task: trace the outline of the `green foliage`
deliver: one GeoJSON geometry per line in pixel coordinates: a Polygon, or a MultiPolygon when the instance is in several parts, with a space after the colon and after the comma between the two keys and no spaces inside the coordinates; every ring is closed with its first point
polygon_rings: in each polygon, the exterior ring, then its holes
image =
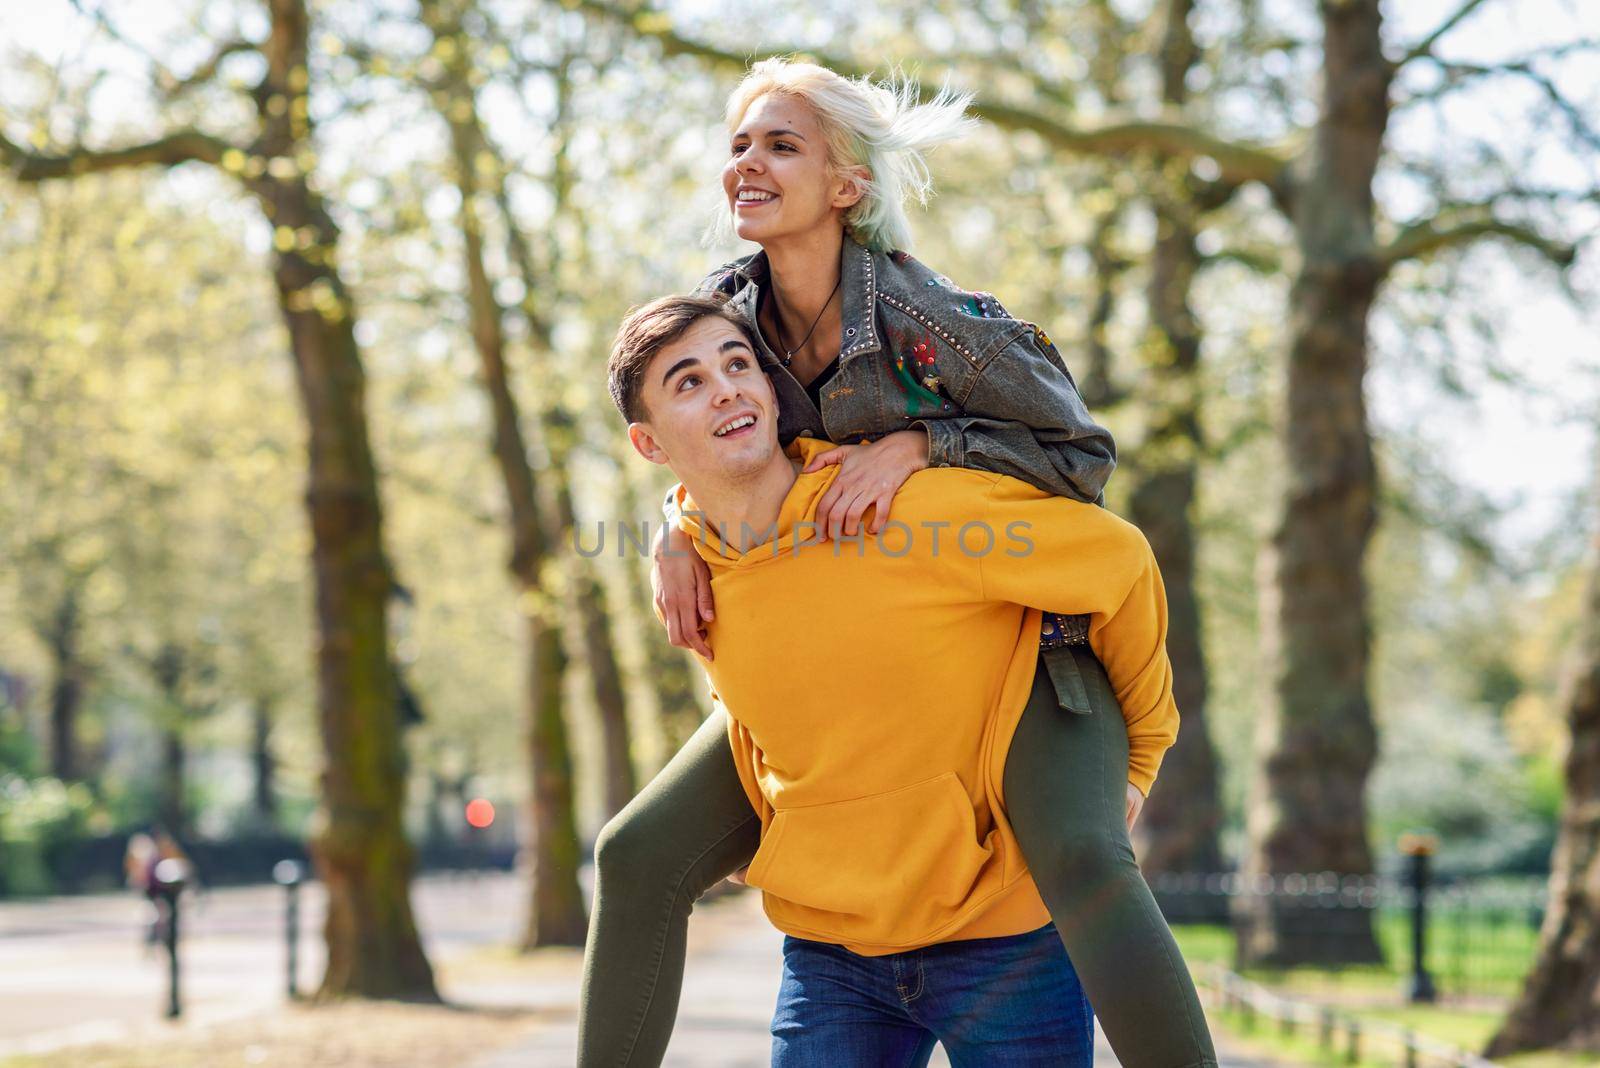
{"type": "Polygon", "coordinates": [[[0,897],[49,893],[52,888],[46,862],[48,851],[88,836],[95,805],[91,791],[83,784],[65,784],[54,778],[27,779],[19,775],[0,772],[0,897]]]}
{"type": "Polygon", "coordinates": [[[21,714],[21,710],[7,703],[0,702],[0,774],[10,773],[25,776],[34,773],[38,760],[37,745],[31,732],[27,730],[21,714]]]}
{"type": "Polygon", "coordinates": [[[1554,824],[1533,802],[1529,770],[1510,747],[1497,721],[1484,710],[1439,703],[1422,703],[1406,715],[1392,717],[1386,726],[1379,765],[1375,772],[1369,793],[1375,841],[1380,852],[1391,852],[1400,835],[1413,831],[1430,831],[1440,839],[1439,867],[1449,872],[1487,872],[1541,865],[1554,841],[1554,824]]]}

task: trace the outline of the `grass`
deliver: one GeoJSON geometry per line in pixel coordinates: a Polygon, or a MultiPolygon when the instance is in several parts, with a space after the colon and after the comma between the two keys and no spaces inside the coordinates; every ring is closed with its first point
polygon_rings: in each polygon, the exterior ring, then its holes
{"type": "MultiPolygon", "coordinates": [[[[1497,1002],[1515,995],[1533,959],[1538,934],[1526,916],[1511,910],[1439,910],[1430,925],[1429,968],[1441,995],[1450,999],[1497,1002]]],[[[1410,971],[1410,918],[1396,909],[1378,914],[1377,935],[1385,956],[1385,964],[1335,968],[1247,969],[1244,976],[1265,985],[1325,1000],[1381,1003],[1394,999],[1402,991],[1410,971]]],[[[1234,956],[1234,937],[1226,926],[1186,925],[1173,929],[1188,960],[1232,967],[1234,956]]]]}
{"type": "MultiPolygon", "coordinates": [[[[1221,1011],[1213,1007],[1209,1014],[1214,1024],[1228,1035],[1233,1046],[1266,1059],[1317,1068],[1391,1068],[1404,1063],[1397,1045],[1364,1032],[1359,1043],[1359,1060],[1348,1060],[1348,1034],[1336,1028],[1331,1049],[1322,1046],[1316,1030],[1302,1023],[1293,1034],[1283,1034],[1277,1022],[1256,1017],[1253,1023],[1236,1011],[1221,1011]]],[[[1363,1022],[1382,1021],[1450,1043],[1468,1051],[1481,1050],[1499,1021],[1498,1012],[1446,1007],[1409,1007],[1405,1008],[1363,1010],[1355,1014],[1363,1022]]],[[[1511,1068],[1594,1068],[1596,1060],[1593,1054],[1542,1052],[1497,1059],[1496,1063],[1511,1068]]],[[[1425,1058],[1419,1062],[1425,1065],[1438,1063],[1425,1058]]]]}
{"type": "MultiPolygon", "coordinates": [[[[1444,1001],[1433,1005],[1410,1005],[1402,999],[1410,967],[1408,919],[1401,913],[1380,916],[1379,937],[1388,961],[1385,965],[1341,968],[1245,969],[1244,977],[1296,1001],[1333,1008],[1365,1025],[1383,1025],[1408,1030],[1469,1051],[1481,1051],[1491,1037],[1533,957],[1536,934],[1523,917],[1512,915],[1441,915],[1431,930],[1430,965],[1444,1001]]],[[[1342,1027],[1335,1029],[1332,1049],[1322,1048],[1317,1026],[1302,1021],[1292,1034],[1283,1032],[1280,1022],[1213,1005],[1209,1015],[1245,1051],[1297,1065],[1388,1068],[1404,1062],[1397,1047],[1364,1026],[1358,1061],[1348,1060],[1348,1038],[1342,1027]]],[[[1206,964],[1233,968],[1235,944],[1231,930],[1222,926],[1186,925],[1173,928],[1181,947],[1200,979],[1206,979],[1206,964]]],[[[1510,1068],[1595,1068],[1593,1054],[1535,1053],[1500,1060],[1510,1068]]]]}

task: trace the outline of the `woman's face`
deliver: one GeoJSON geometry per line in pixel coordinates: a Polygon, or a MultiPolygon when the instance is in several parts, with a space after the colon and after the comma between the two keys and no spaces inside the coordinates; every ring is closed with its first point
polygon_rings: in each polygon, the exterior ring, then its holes
{"type": "Polygon", "coordinates": [[[830,172],[823,132],[813,109],[803,99],[770,92],[754,100],[731,137],[730,156],[721,176],[738,237],[765,245],[784,238],[804,236],[824,227],[843,227],[843,212],[859,198],[856,183],[830,172]]]}

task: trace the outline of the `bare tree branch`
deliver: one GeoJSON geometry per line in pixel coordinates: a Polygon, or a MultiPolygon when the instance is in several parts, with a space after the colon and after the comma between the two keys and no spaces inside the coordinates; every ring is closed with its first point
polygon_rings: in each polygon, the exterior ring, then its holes
{"type": "Polygon", "coordinates": [[[156,56],[141,44],[123,33],[109,18],[99,6],[88,8],[82,0],[71,0],[72,7],[82,16],[91,20],[114,41],[138,55],[150,64],[158,84],[177,81],[176,76],[171,73],[156,56]]]}
{"type": "Polygon", "coordinates": [[[161,90],[167,97],[174,97],[214,80],[223,62],[232,55],[259,51],[259,45],[243,38],[221,43],[211,56],[186,76],[179,78],[164,71],[158,74],[161,90]]]}
{"type": "Polygon", "coordinates": [[[1378,252],[1379,260],[1385,271],[1406,260],[1420,258],[1445,249],[1470,244],[1484,237],[1500,237],[1529,248],[1539,253],[1557,267],[1564,269],[1572,265],[1576,257],[1576,246],[1547,237],[1531,227],[1486,216],[1473,217],[1469,215],[1452,221],[1440,215],[1408,226],[1378,252]]]}
{"type": "Polygon", "coordinates": [[[1467,0],[1450,16],[1443,21],[1438,27],[1410,49],[1406,53],[1395,65],[1400,66],[1417,59],[1430,55],[1435,45],[1447,34],[1484,4],[1487,0],[1467,0]]]}
{"type": "Polygon", "coordinates": [[[1396,110],[1414,104],[1438,99],[1450,92],[1469,85],[1477,80],[1502,74],[1534,69],[1534,64],[1541,61],[1562,61],[1577,53],[1584,52],[1600,53],[1600,38],[1584,37],[1543,46],[1493,65],[1478,65],[1444,60],[1432,55],[1422,57],[1437,65],[1443,74],[1440,84],[1396,99],[1394,106],[1396,110]]]}
{"type": "Polygon", "coordinates": [[[233,147],[223,140],[198,131],[184,129],[153,141],[109,150],[92,150],[80,148],[58,155],[46,155],[30,152],[0,134],[0,162],[19,181],[28,182],[149,165],[170,166],[192,161],[218,164],[233,147]]]}
{"type": "Polygon", "coordinates": [[[1284,255],[1281,249],[1263,246],[1233,245],[1199,256],[1199,262],[1204,265],[1227,263],[1236,264],[1255,274],[1268,278],[1281,275],[1284,271],[1284,255]]]}
{"type": "Polygon", "coordinates": [[[1272,186],[1285,174],[1289,155],[1270,148],[1228,140],[1177,120],[1116,122],[1104,124],[1073,126],[1031,109],[990,101],[980,96],[974,103],[972,112],[996,125],[1013,131],[1030,130],[1055,147],[1078,155],[1109,156],[1144,150],[1182,159],[1208,157],[1218,165],[1221,179],[1231,185],[1254,181],[1272,186]]]}
{"type": "Polygon", "coordinates": [[[1531,59],[1493,65],[1481,65],[1462,63],[1439,63],[1447,75],[1457,78],[1483,78],[1499,76],[1519,77],[1532,83],[1555,109],[1567,120],[1575,136],[1590,148],[1600,152],[1600,132],[1580,106],[1571,101],[1547,74],[1535,67],[1531,59]]]}
{"type": "MultiPolygon", "coordinates": [[[[1284,177],[1290,154],[1274,148],[1226,139],[1177,120],[1118,122],[1078,126],[1035,109],[999,102],[979,93],[972,107],[974,114],[1006,129],[1031,131],[1056,148],[1079,155],[1106,156],[1144,150],[1181,158],[1209,157],[1217,163],[1223,180],[1236,184],[1254,181],[1274,185],[1284,177]]],[[[752,57],[680,35],[668,14],[654,10],[627,8],[607,0],[574,0],[575,8],[629,26],[637,35],[657,42],[666,54],[695,56],[714,65],[742,71],[752,57]]],[[[850,60],[803,49],[765,48],[763,54],[807,53],[829,68],[847,76],[864,76],[869,70],[850,60]]]]}

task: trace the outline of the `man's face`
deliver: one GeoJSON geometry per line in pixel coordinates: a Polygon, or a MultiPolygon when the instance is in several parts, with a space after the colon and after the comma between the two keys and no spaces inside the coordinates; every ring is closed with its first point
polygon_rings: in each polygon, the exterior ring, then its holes
{"type": "Polygon", "coordinates": [[[693,494],[695,483],[731,481],[760,472],[778,453],[776,400],[771,386],[745,336],[735,325],[717,316],[707,316],[694,323],[679,339],[656,354],[645,371],[640,393],[646,419],[629,425],[629,438],[638,452],[651,462],[668,465],[693,494]]]}

